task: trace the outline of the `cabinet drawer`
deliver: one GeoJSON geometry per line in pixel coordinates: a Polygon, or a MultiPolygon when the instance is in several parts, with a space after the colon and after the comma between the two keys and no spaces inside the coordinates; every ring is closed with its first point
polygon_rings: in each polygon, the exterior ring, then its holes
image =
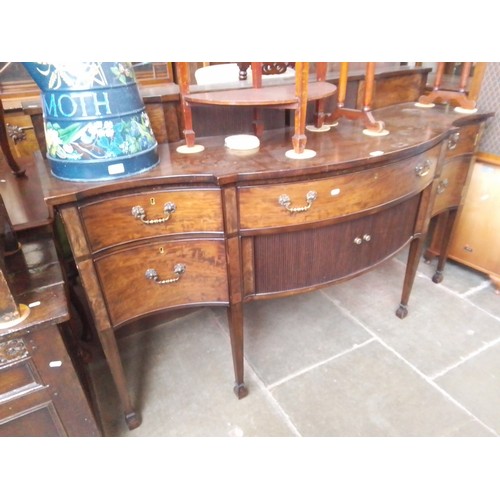
{"type": "Polygon", "coordinates": [[[113,325],[117,326],[131,319],[153,312],[172,307],[196,304],[228,303],[228,289],[226,271],[225,245],[223,239],[198,239],[179,241],[161,241],[115,252],[94,260],[113,325]],[[156,282],[154,278],[156,272],[156,282]]]}
{"type": "Polygon", "coordinates": [[[223,232],[223,226],[220,189],[191,189],[185,190],[151,191],[138,194],[131,194],[87,204],[80,207],[80,211],[83,223],[91,249],[95,251],[123,242],[170,234],[206,232],[223,232]],[[146,223],[134,215],[132,209],[141,206],[144,214],[143,219],[151,223],[146,223]]]}
{"type": "Polygon", "coordinates": [[[450,159],[444,166],[438,183],[437,192],[433,208],[432,215],[435,215],[446,209],[457,206],[460,204],[464,187],[466,182],[471,161],[471,157],[469,155],[450,159]]]}
{"type": "Polygon", "coordinates": [[[32,358],[0,368],[0,403],[23,395],[34,390],[43,388],[43,384],[31,359],[32,358]]]}
{"type": "Polygon", "coordinates": [[[415,223],[415,217],[420,197],[417,195],[401,203],[372,215],[366,216],[353,221],[347,221],[318,228],[267,235],[261,235],[253,237],[254,287],[245,283],[245,293],[267,294],[293,290],[298,290],[330,282],[357,274],[375,265],[394,253],[411,240],[415,223]]]}
{"type": "Polygon", "coordinates": [[[469,153],[473,153],[476,145],[476,140],[479,130],[479,125],[469,125],[461,128],[458,131],[451,133],[448,139],[446,156],[449,157],[469,153]]]}
{"type": "Polygon", "coordinates": [[[368,210],[421,191],[432,181],[434,175],[439,146],[419,156],[360,172],[335,176],[325,180],[240,188],[239,193],[240,215],[240,223],[242,230],[258,229],[291,226],[331,219],[368,210]],[[310,208],[301,212],[291,213],[280,202],[280,197],[285,194],[290,200],[290,208],[303,207],[307,205],[306,196],[311,192],[317,195],[310,203],[310,208]]]}

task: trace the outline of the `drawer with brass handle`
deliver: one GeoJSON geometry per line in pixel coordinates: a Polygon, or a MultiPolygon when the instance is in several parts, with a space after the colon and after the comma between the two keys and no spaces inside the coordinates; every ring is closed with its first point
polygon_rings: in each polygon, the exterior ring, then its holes
{"type": "Polygon", "coordinates": [[[445,210],[459,205],[462,198],[462,193],[467,177],[471,160],[470,156],[459,156],[446,162],[440,176],[436,191],[436,195],[431,215],[435,215],[445,210]]]}
{"type": "Polygon", "coordinates": [[[369,210],[420,192],[433,180],[439,150],[438,146],[418,156],[355,173],[333,176],[328,179],[269,185],[243,187],[239,188],[240,227],[243,231],[292,226],[327,220],[369,210]]]}
{"type": "Polygon", "coordinates": [[[85,204],[80,207],[80,213],[92,251],[97,251],[117,244],[165,235],[208,232],[213,233],[222,233],[223,227],[221,197],[220,190],[216,189],[186,189],[178,190],[151,191],[138,194],[128,194],[85,204]]]}
{"type": "Polygon", "coordinates": [[[228,304],[228,286],[227,282],[225,246],[223,239],[187,239],[171,241],[157,241],[131,248],[121,249],[96,258],[95,265],[113,325],[117,326],[137,317],[164,309],[192,305],[228,304]]]}
{"type": "Polygon", "coordinates": [[[452,132],[448,138],[446,145],[447,145],[446,152],[446,156],[450,157],[473,152],[476,144],[479,131],[479,125],[470,125],[461,127],[459,131],[452,132]]]}

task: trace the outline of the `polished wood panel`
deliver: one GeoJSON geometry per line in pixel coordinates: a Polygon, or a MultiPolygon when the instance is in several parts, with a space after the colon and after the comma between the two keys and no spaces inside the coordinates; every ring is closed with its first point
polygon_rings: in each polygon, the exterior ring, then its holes
{"type": "Polygon", "coordinates": [[[473,152],[477,143],[480,130],[480,126],[477,124],[466,126],[464,126],[451,133],[451,134],[447,142],[447,152],[446,154],[448,158],[473,152]]]}
{"type": "Polygon", "coordinates": [[[212,304],[228,304],[228,289],[224,240],[201,240],[160,241],[121,251],[116,251],[101,258],[97,258],[95,264],[112,322],[115,327],[129,320],[170,307],[174,308],[189,305],[212,304]],[[158,274],[158,280],[179,280],[171,283],[160,284],[146,277],[146,270],[154,269],[158,274]],[[175,266],[180,264],[186,267],[180,276],[175,273],[175,266]]]}
{"type": "Polygon", "coordinates": [[[439,182],[437,188],[436,198],[433,207],[432,214],[433,216],[445,210],[458,207],[462,200],[462,195],[467,178],[471,161],[473,160],[472,155],[464,155],[453,158],[446,162],[439,177],[439,182]]]}
{"type": "Polygon", "coordinates": [[[129,241],[134,241],[167,234],[191,233],[204,232],[223,233],[221,194],[219,189],[174,189],[166,190],[145,191],[137,194],[126,194],[86,204],[81,206],[80,212],[90,245],[94,252],[110,246],[129,241]],[[132,215],[132,209],[137,206],[144,208],[146,221],[157,220],[168,218],[165,222],[146,224],[132,215]],[[163,208],[167,204],[172,204],[176,207],[174,211],[165,213],[163,208]]]}
{"type": "Polygon", "coordinates": [[[308,223],[328,220],[333,218],[342,217],[371,210],[390,202],[415,194],[427,186],[433,179],[440,148],[440,145],[428,151],[408,159],[360,172],[336,176],[323,180],[239,188],[240,212],[241,231],[304,225],[308,223]],[[304,212],[291,213],[279,203],[280,196],[287,194],[291,200],[291,209],[306,206],[306,194],[311,191],[317,193],[317,197],[311,204],[311,208],[304,212]]]}
{"type": "Polygon", "coordinates": [[[345,279],[368,269],[403,247],[412,237],[416,211],[419,200],[418,196],[376,214],[358,219],[352,222],[345,222],[320,228],[254,237],[255,294],[259,295],[287,291],[294,291],[320,284],[324,285],[339,279],[345,279]]]}

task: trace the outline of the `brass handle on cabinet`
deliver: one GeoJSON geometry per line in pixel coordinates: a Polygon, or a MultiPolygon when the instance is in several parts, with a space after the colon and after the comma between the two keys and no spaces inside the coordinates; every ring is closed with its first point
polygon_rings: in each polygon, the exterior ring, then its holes
{"type": "Polygon", "coordinates": [[[460,133],[459,132],[455,132],[457,133],[452,134],[448,140],[448,146],[447,144],[448,150],[454,150],[457,146],[460,137],[460,133]]]}
{"type": "Polygon", "coordinates": [[[151,224],[156,224],[163,223],[169,220],[171,215],[176,209],[176,205],[171,202],[166,202],[163,208],[163,212],[166,214],[165,217],[159,217],[161,218],[146,220],[146,213],[145,209],[141,206],[134,206],[132,209],[132,215],[137,219],[138,219],[143,223],[148,225],[151,224]]]}
{"type": "Polygon", "coordinates": [[[155,269],[147,269],[145,273],[145,278],[152,280],[156,283],[161,285],[174,283],[180,280],[181,276],[186,270],[186,266],[180,263],[175,265],[173,271],[176,276],[175,278],[166,279],[160,280],[158,273],[155,269]]]}
{"type": "Polygon", "coordinates": [[[290,208],[291,200],[289,196],[285,194],[279,196],[278,200],[279,204],[285,208],[288,212],[293,213],[303,212],[308,211],[311,207],[313,202],[317,197],[317,193],[314,191],[309,191],[306,195],[307,206],[302,207],[290,208]]]}
{"type": "Polygon", "coordinates": [[[426,160],[421,163],[415,167],[415,171],[417,176],[422,177],[426,176],[430,172],[432,164],[431,160],[426,160]]]}
{"type": "Polygon", "coordinates": [[[438,184],[437,188],[437,192],[438,194],[442,194],[446,189],[447,188],[449,183],[448,179],[442,179],[438,184]]]}

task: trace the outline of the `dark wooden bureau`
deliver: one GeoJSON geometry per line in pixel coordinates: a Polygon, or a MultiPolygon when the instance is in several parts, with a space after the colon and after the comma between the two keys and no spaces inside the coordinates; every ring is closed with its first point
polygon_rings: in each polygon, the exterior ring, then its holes
{"type": "Polygon", "coordinates": [[[378,110],[375,117],[384,122],[389,134],[380,138],[363,135],[361,123],[345,120],[328,132],[308,134],[308,147],[317,153],[313,159],[299,160],[285,158],[293,129],[267,130],[258,151],[250,154],[236,153],[224,148],[224,137],[199,138],[206,149],[200,154],[183,155],[176,152],[176,144],[159,146],[161,164],[144,174],[108,182],[74,183],[53,178],[40,155],[37,162],[47,204],[62,218],[79,273],[90,304],[93,319],[120,396],[129,428],[140,426],[140,415],[130,400],[114,329],[159,311],[204,305],[227,307],[235,376],[235,392],[240,399],[247,394],[243,374],[244,303],[306,292],[354,277],[381,263],[409,244],[408,262],[402,280],[402,296],[396,315],[405,318],[414,278],[432,217],[459,204],[468,179],[468,162],[473,156],[475,139],[488,114],[461,115],[444,105],[425,110],[407,102],[378,110]]]}

